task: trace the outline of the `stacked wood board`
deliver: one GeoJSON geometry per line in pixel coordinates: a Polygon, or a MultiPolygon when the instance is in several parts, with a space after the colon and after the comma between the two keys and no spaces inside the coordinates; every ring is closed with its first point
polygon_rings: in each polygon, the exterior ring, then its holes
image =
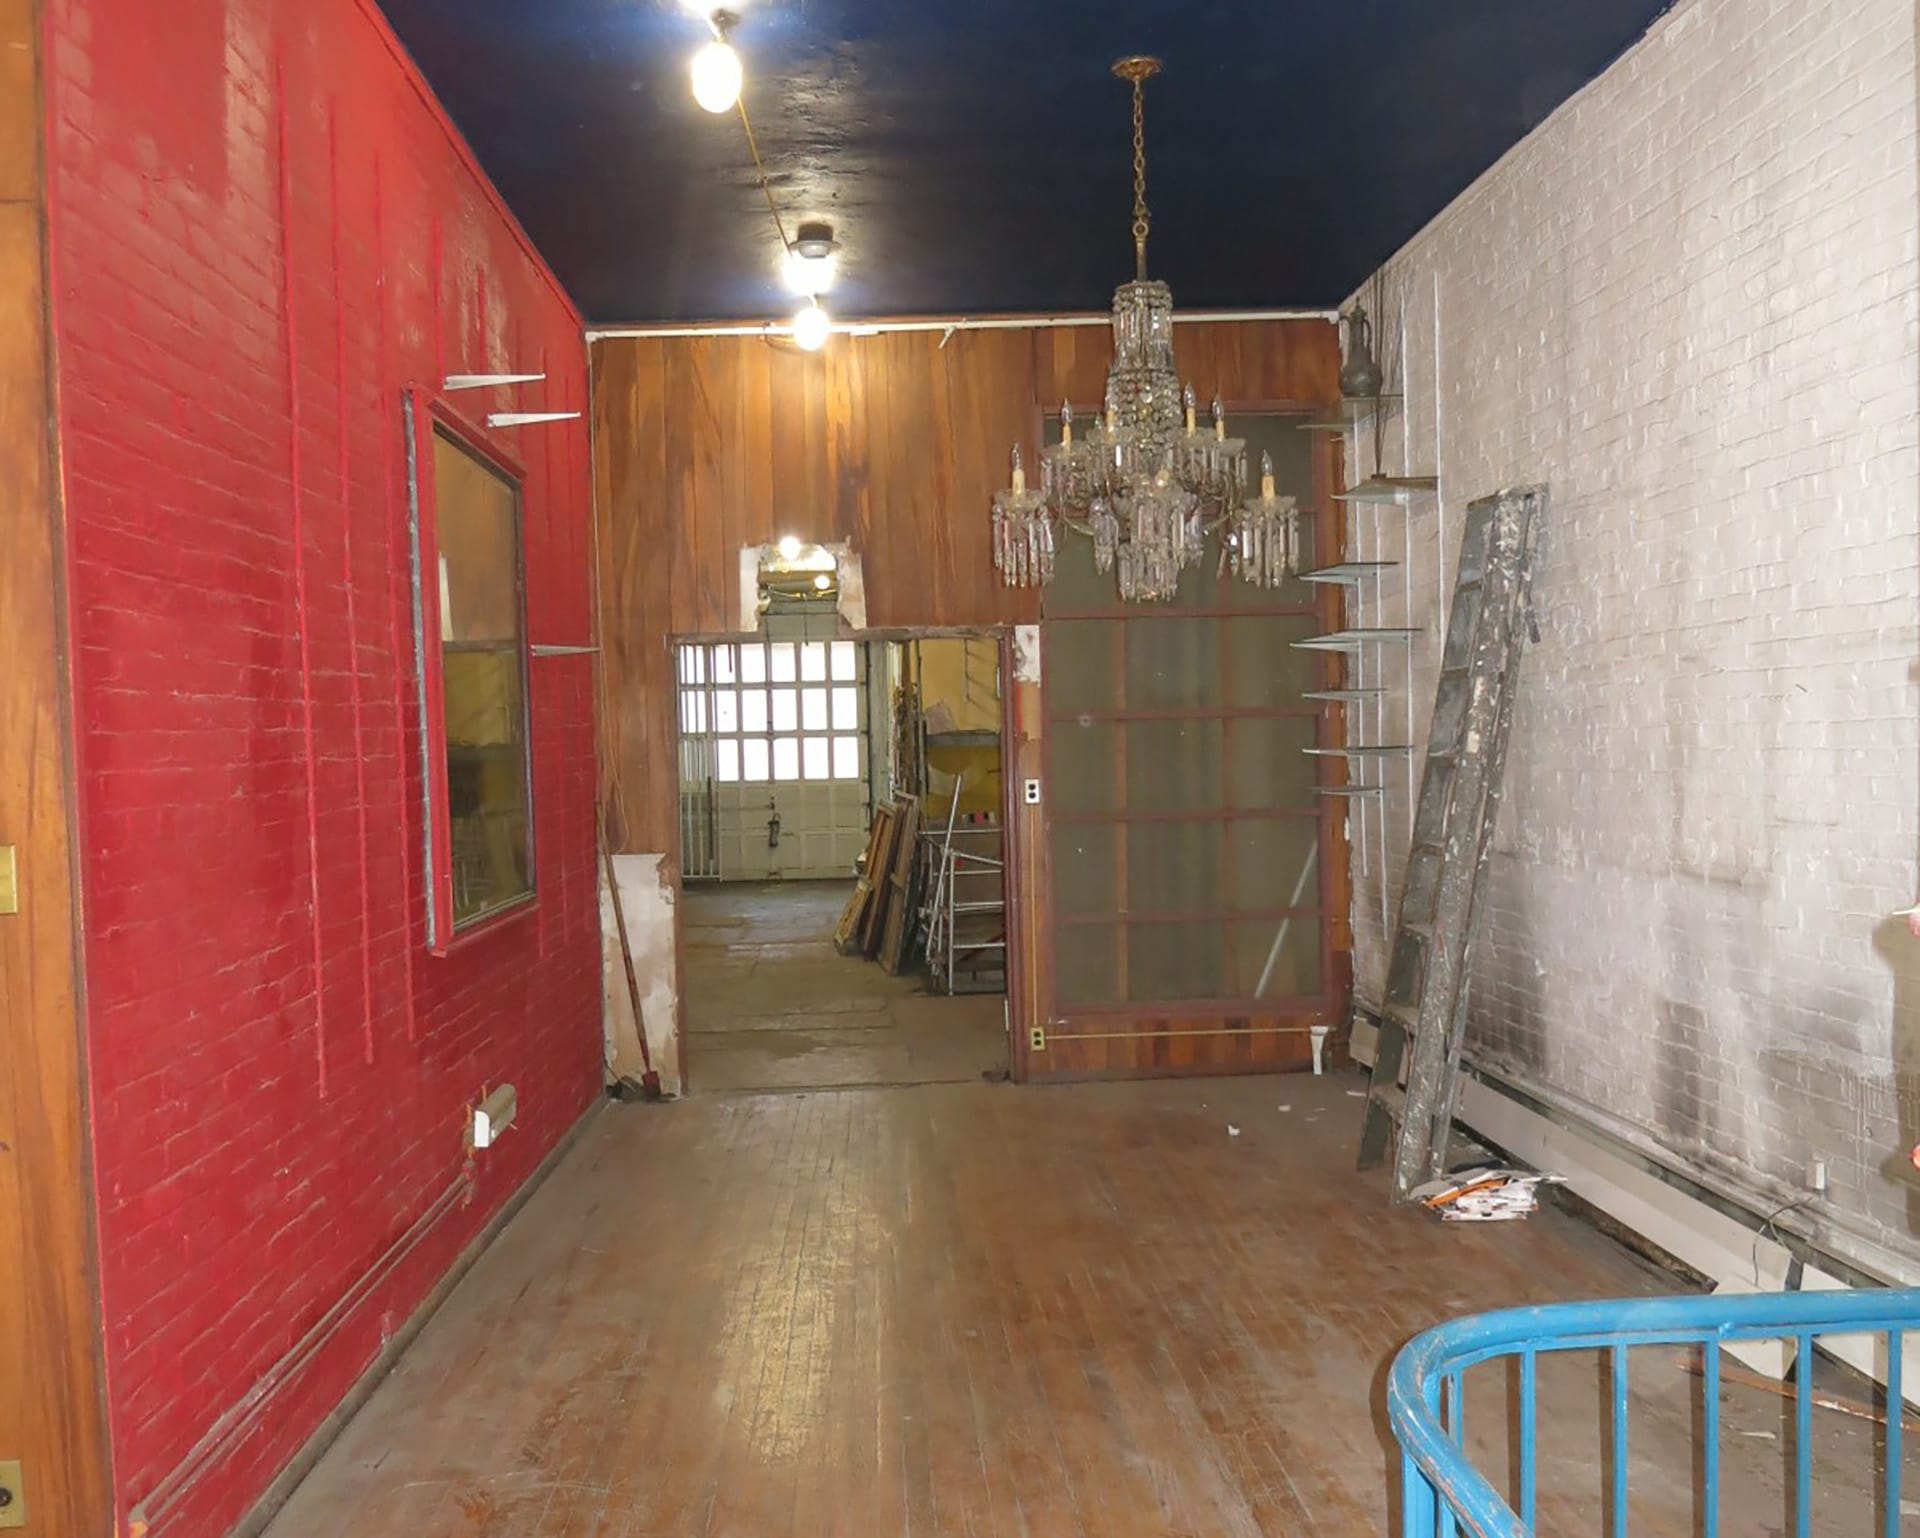
{"type": "Polygon", "coordinates": [[[914,933],[913,876],[919,817],[917,802],[903,798],[876,810],[858,880],[834,933],[835,947],[842,953],[880,959],[890,973],[897,974],[905,963],[914,933]]]}

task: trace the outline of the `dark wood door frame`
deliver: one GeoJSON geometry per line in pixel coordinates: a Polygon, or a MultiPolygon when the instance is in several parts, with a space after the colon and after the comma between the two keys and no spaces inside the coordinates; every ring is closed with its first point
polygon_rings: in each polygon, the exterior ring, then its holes
{"type": "Polygon", "coordinates": [[[11,849],[17,874],[16,912],[0,913],[0,1305],[0,1457],[23,1465],[20,1501],[31,1534],[106,1534],[113,1524],[87,1127],[68,650],[65,629],[66,577],[53,381],[40,51],[44,21],[39,0],[0,0],[0,287],[11,299],[0,311],[0,585],[0,845],[11,849]]]}

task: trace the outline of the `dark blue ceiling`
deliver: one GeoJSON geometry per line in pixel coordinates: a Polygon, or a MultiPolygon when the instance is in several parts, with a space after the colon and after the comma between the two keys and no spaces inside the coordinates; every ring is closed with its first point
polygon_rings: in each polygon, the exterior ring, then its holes
{"type": "MultiPolygon", "coordinates": [[[[1334,304],[1532,126],[1642,34],[1668,0],[771,0],[744,0],[735,40],[747,68],[746,99],[788,228],[807,216],[830,219],[844,247],[841,279],[828,303],[841,316],[1099,309],[1130,272],[1130,134],[1126,88],[1108,72],[1115,56],[1146,51],[1164,57],[1168,71],[1148,86],[1149,199],[1155,220],[1150,263],[1184,308],[1334,304]]],[[[778,278],[777,244],[736,116],[711,117],[692,102],[685,67],[706,28],[687,0],[382,0],[393,24],[513,208],[590,320],[600,323],[770,317],[793,308],[778,278]]]]}

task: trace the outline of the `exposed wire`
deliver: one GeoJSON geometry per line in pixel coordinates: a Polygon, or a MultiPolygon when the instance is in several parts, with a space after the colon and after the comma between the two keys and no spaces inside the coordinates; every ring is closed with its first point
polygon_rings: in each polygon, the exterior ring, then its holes
{"type": "Polygon", "coordinates": [[[793,249],[775,201],[743,96],[736,101],[736,108],[743,127],[756,174],[781,243],[783,253],[791,256],[793,249]]]}

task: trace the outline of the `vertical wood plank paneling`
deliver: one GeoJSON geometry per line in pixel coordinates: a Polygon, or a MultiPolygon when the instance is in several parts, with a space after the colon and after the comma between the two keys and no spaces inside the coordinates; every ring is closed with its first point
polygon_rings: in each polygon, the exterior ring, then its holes
{"type": "MultiPolygon", "coordinates": [[[[757,338],[608,339],[595,347],[598,491],[603,528],[604,593],[614,752],[622,782],[646,786],[647,813],[630,832],[630,849],[661,849],[676,822],[672,796],[652,783],[673,776],[671,717],[624,698],[642,677],[668,684],[667,636],[733,631],[739,548],[793,532],[821,541],[845,540],[863,557],[870,624],[881,626],[1003,624],[1037,618],[1036,596],[1002,589],[992,571],[987,519],[992,492],[1006,482],[1008,449],[1017,441],[1035,465],[1037,423],[1065,397],[1085,406],[1102,400],[1111,339],[1102,327],[956,333],[942,349],[938,332],[836,338],[824,352],[807,356],[757,338]],[[625,410],[608,410],[607,395],[628,399],[625,410]]],[[[1330,327],[1318,322],[1183,325],[1175,331],[1178,362],[1201,394],[1240,403],[1326,401],[1337,393],[1338,350],[1330,327]]]]}
{"type": "Polygon", "coordinates": [[[772,369],[776,354],[773,347],[764,343],[760,347],[739,349],[740,434],[745,451],[742,456],[742,518],[739,536],[741,544],[759,545],[777,537],[773,501],[775,451],[772,412],[772,369]]]}
{"type": "MultiPolygon", "coordinates": [[[[661,633],[698,631],[697,572],[701,555],[698,522],[691,514],[697,503],[693,466],[703,434],[693,402],[694,387],[691,342],[675,340],[647,344],[662,353],[663,399],[673,402],[673,428],[663,436],[664,460],[661,493],[665,505],[662,532],[668,536],[660,551],[669,560],[672,577],[667,618],[661,633]]],[[[606,617],[618,623],[633,619],[652,626],[658,619],[618,608],[606,617]]],[[[617,444],[609,452],[620,452],[617,444]]]]}
{"type": "Polygon", "coordinates": [[[113,1523],[98,1344],[102,1327],[94,1272],[72,856],[74,787],[62,607],[66,584],[58,484],[53,468],[53,398],[48,355],[37,6],[33,0],[0,0],[0,293],[0,490],[0,831],[0,843],[18,850],[19,912],[0,916],[0,1234],[0,1432],[26,1470],[28,1511],[38,1533],[106,1533],[113,1523]]]}
{"type": "Polygon", "coordinates": [[[795,350],[764,347],[768,373],[764,409],[767,418],[768,470],[766,522],[763,540],[778,537],[791,513],[803,510],[810,521],[802,536],[818,540],[826,538],[832,511],[825,501],[815,501],[809,440],[808,387],[806,376],[810,359],[795,350]],[[775,402],[780,402],[785,409],[776,409],[775,402]]]}

